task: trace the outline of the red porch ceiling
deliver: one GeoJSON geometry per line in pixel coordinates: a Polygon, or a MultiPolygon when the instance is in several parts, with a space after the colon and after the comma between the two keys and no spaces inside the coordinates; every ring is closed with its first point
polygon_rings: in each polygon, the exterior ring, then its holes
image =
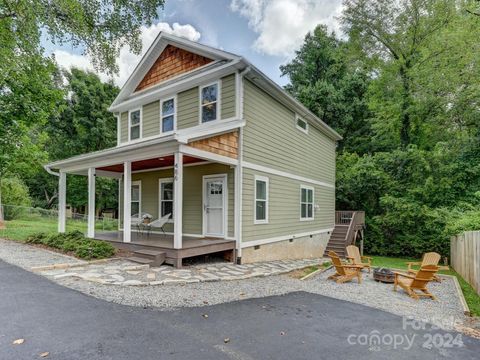
{"type": "MultiPolygon", "coordinates": [[[[164,167],[173,166],[174,162],[174,156],[172,155],[167,156],[138,161],[132,162],[132,171],[144,170],[164,167]]],[[[118,164],[114,165],[96,168],[99,170],[118,172],[122,173],[124,170],[123,164],[118,164]]],[[[205,161],[205,160],[185,155],[184,154],[183,161],[184,164],[189,164],[198,162],[205,161]]]]}

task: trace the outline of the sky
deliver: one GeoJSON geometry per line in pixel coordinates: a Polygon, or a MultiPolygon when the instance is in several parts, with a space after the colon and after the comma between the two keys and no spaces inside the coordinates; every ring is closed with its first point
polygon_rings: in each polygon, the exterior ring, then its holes
{"type": "MultiPolygon", "coordinates": [[[[143,48],[142,53],[146,51],[160,31],[164,31],[228,51],[243,56],[281,86],[288,83],[288,79],[282,76],[278,67],[293,58],[295,51],[301,46],[304,36],[318,24],[326,24],[330,31],[340,32],[338,18],[342,8],[342,0],[167,0],[164,9],[158,9],[159,20],[150,27],[143,26],[141,30],[143,48]]],[[[45,41],[44,46],[47,52],[54,55],[59,65],[66,68],[74,66],[94,71],[89,58],[82,54],[82,49],[76,48],[70,45],[56,46],[45,41]]],[[[112,79],[121,87],[135,67],[141,56],[132,54],[127,46],[120,50],[118,61],[120,73],[112,79]]],[[[105,81],[112,78],[100,72],[100,77],[105,81]]]]}

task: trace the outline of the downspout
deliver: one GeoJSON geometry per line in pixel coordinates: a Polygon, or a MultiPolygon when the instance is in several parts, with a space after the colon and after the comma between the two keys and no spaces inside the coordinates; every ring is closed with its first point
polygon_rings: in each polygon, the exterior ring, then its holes
{"type": "MultiPolygon", "coordinates": [[[[237,235],[238,239],[237,258],[237,262],[241,264],[242,250],[241,244],[242,242],[243,213],[242,209],[243,203],[242,199],[243,197],[243,126],[239,130],[238,168],[239,176],[239,202],[238,206],[239,218],[239,226],[237,235]]],[[[239,87],[238,102],[238,118],[244,121],[244,90],[243,79],[246,74],[251,71],[251,67],[247,66],[244,70],[239,73],[238,78],[239,82],[238,87],[239,87]]]]}
{"type": "Polygon", "coordinates": [[[50,174],[58,177],[60,176],[59,172],[56,172],[50,169],[51,168],[47,165],[44,165],[44,169],[50,174]]]}

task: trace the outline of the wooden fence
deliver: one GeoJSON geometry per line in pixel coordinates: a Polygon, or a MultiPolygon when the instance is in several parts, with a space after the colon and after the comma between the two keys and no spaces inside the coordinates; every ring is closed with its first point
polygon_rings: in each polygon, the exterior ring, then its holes
{"type": "Polygon", "coordinates": [[[451,265],[457,273],[459,273],[477,292],[480,296],[480,231],[469,231],[459,235],[455,236],[451,238],[451,265]]]}

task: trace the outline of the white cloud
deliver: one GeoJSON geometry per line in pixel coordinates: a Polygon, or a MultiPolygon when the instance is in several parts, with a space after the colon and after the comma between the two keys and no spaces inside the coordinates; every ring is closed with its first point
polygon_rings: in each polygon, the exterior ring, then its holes
{"type": "Polygon", "coordinates": [[[337,18],[340,14],[342,9],[342,0],[232,0],[230,7],[232,11],[237,12],[248,20],[249,27],[259,35],[253,45],[254,49],[262,53],[279,56],[291,56],[302,42],[305,35],[319,24],[324,24],[328,26],[329,30],[339,33],[340,29],[337,18]]]}
{"type": "MultiPolygon", "coordinates": [[[[128,46],[123,47],[120,52],[117,62],[119,69],[118,75],[112,77],[117,86],[122,86],[133,71],[142,56],[148,49],[160,31],[184,37],[193,41],[199,41],[201,34],[191,24],[182,25],[175,23],[171,26],[167,23],[162,22],[148,27],[141,27],[142,51],[141,55],[136,55],[131,52],[128,46]]],[[[53,52],[56,60],[59,65],[68,69],[72,67],[76,67],[85,70],[95,71],[90,58],[87,56],[69,53],[68,51],[58,49],[53,52]]],[[[106,81],[112,78],[106,74],[97,72],[102,80],[106,81]]]]}

